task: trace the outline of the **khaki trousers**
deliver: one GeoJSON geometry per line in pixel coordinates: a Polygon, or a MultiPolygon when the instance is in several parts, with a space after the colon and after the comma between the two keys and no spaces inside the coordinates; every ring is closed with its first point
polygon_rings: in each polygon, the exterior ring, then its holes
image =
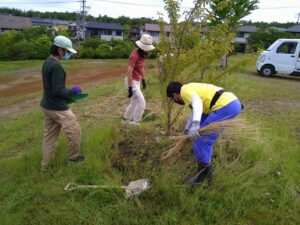
{"type": "Polygon", "coordinates": [[[67,159],[71,160],[75,158],[80,155],[81,131],[80,126],[76,117],[70,109],[69,110],[61,111],[49,110],[42,108],[45,117],[44,121],[45,125],[43,141],[42,148],[42,155],[41,170],[45,170],[51,163],[54,158],[57,144],[57,140],[61,129],[62,128],[66,134],[68,139],[68,148],[67,159]]]}

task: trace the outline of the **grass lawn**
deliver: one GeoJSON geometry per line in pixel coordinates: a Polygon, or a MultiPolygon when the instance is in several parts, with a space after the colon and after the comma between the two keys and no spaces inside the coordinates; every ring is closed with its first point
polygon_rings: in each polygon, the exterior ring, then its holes
{"type": "MultiPolygon", "coordinates": [[[[244,61],[248,62],[244,70],[240,70],[221,80],[218,84],[237,95],[246,107],[240,117],[249,123],[249,130],[239,129],[236,136],[228,136],[225,131],[215,147],[213,162],[213,182],[211,186],[204,185],[194,188],[183,186],[185,177],[195,170],[196,164],[189,148],[170,165],[165,165],[159,160],[162,153],[170,147],[171,141],[163,135],[165,118],[160,105],[159,86],[154,77],[154,69],[146,72],[150,74],[145,95],[148,109],[156,115],[156,120],[144,122],[140,127],[120,126],[120,120],[128,102],[122,81],[87,87],[90,98],[70,106],[80,121],[82,132],[82,151],[87,158],[83,163],[76,165],[68,165],[65,160],[67,141],[64,133],[59,138],[56,157],[51,169],[44,173],[39,172],[43,131],[43,115],[36,102],[29,106],[1,116],[0,121],[0,213],[0,225],[48,224],[58,225],[97,224],[137,224],[171,224],[190,225],[225,224],[270,225],[277,224],[296,225],[300,223],[300,80],[287,77],[273,78],[269,79],[258,76],[255,71],[254,59],[248,56],[232,56],[229,61],[229,65],[244,61]],[[122,190],[114,189],[93,189],[68,192],[63,191],[66,183],[110,185],[127,185],[130,181],[148,177],[154,184],[150,190],[132,198],[124,198],[122,190]]],[[[0,77],[4,70],[12,75],[23,67],[34,68],[38,65],[34,62],[17,62],[14,67],[1,67],[7,62],[0,62],[0,77]]],[[[93,67],[96,62],[83,61],[70,61],[64,66],[93,67]]],[[[181,131],[190,111],[186,108],[181,117],[174,126],[177,131],[181,131]]],[[[115,67],[114,60],[103,61],[104,67],[115,67]]]]}

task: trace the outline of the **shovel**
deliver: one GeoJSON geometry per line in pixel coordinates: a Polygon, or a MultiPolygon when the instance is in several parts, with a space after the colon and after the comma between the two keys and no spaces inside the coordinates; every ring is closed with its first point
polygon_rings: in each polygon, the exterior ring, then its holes
{"type": "Polygon", "coordinates": [[[120,188],[125,190],[125,197],[128,198],[132,196],[137,195],[151,188],[152,185],[149,179],[141,179],[133,181],[132,181],[126,186],[116,186],[96,185],[80,185],[69,183],[68,183],[64,189],[66,191],[71,191],[77,189],[94,189],[103,188],[107,189],[120,188]]]}

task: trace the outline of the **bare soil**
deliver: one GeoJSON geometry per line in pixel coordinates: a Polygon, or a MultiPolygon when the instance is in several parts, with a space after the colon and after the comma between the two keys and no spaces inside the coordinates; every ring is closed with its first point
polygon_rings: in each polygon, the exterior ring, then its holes
{"type": "MultiPolygon", "coordinates": [[[[26,94],[37,92],[42,90],[42,82],[41,75],[39,71],[31,71],[27,72],[19,73],[13,76],[5,77],[0,77],[0,99],[3,99],[26,94]]],[[[79,68],[71,69],[67,70],[67,85],[69,86],[73,85],[92,84],[103,80],[112,78],[119,77],[126,71],[126,67],[122,67],[112,68],[99,69],[95,68],[79,68]]]]}
{"type": "MultiPolygon", "coordinates": [[[[41,74],[40,70],[36,69],[32,69],[14,73],[7,76],[0,76],[0,101],[3,100],[14,99],[18,97],[33,93],[42,92],[42,81],[41,74]]],[[[122,77],[126,70],[126,66],[120,66],[113,68],[104,68],[100,69],[96,68],[80,68],[68,69],[66,70],[67,76],[66,85],[69,87],[73,85],[79,85],[85,87],[97,85],[111,81],[122,77]]],[[[38,102],[42,96],[37,97],[30,97],[23,99],[14,101],[14,103],[5,103],[5,107],[0,107],[0,115],[4,115],[24,109],[30,106],[34,105],[38,106],[38,102]]]]}

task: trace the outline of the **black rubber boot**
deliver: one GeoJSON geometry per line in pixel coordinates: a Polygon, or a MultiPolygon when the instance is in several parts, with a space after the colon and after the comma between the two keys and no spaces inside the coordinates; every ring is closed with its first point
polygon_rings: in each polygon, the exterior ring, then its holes
{"type": "Polygon", "coordinates": [[[207,180],[209,184],[211,184],[212,176],[212,167],[209,163],[209,165],[206,165],[198,164],[197,174],[189,179],[189,183],[192,185],[200,184],[207,180]]]}

